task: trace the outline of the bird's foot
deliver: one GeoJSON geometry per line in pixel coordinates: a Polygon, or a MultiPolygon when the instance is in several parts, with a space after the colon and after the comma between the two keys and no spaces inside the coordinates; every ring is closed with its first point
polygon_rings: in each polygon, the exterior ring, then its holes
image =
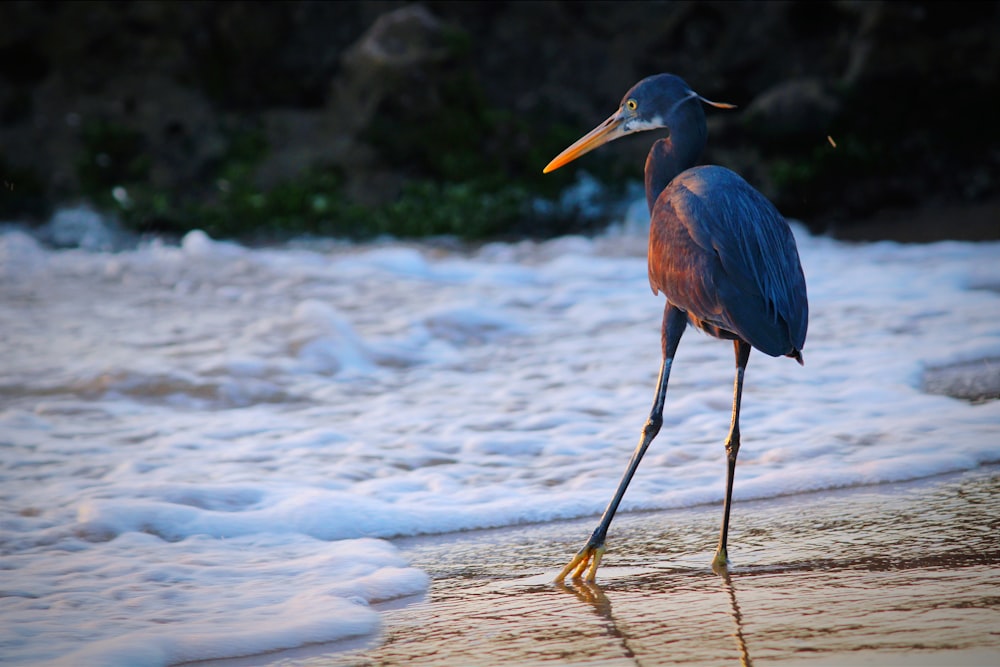
{"type": "Polygon", "coordinates": [[[728,561],[727,550],[724,548],[719,548],[714,557],[711,566],[713,571],[717,574],[724,574],[728,573],[728,561]]]}
{"type": "Polygon", "coordinates": [[[588,542],[586,546],[567,564],[555,578],[555,582],[560,583],[572,572],[572,580],[580,580],[581,576],[585,582],[594,582],[596,577],[596,571],[605,552],[604,544],[596,544],[588,542]]]}

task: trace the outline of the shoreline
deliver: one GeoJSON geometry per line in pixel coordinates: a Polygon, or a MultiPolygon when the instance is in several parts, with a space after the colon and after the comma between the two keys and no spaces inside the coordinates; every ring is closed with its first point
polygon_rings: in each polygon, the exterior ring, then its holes
{"type": "Polygon", "coordinates": [[[197,667],[407,665],[508,665],[767,664],[780,661],[783,667],[825,667],[835,665],[1000,665],[1000,542],[994,537],[1000,500],[1000,465],[908,482],[856,487],[734,504],[729,576],[718,576],[710,568],[720,511],[716,506],[623,514],[614,522],[597,585],[552,583],[552,578],[588,536],[596,518],[393,540],[412,563],[432,576],[428,595],[377,605],[384,618],[380,635],[244,658],[194,663],[197,667]]]}

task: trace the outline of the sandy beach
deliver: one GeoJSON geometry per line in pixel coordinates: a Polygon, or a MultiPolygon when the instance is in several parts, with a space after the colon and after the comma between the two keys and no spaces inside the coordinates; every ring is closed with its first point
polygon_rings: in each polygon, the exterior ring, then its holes
{"type": "Polygon", "coordinates": [[[197,663],[200,667],[398,665],[769,665],[820,667],[839,665],[1000,665],[1000,541],[997,537],[997,511],[1000,506],[1000,468],[991,468],[908,483],[865,487],[740,503],[734,513],[729,577],[716,575],[709,568],[719,511],[716,507],[621,515],[613,526],[607,555],[596,585],[551,583],[555,573],[588,534],[595,519],[399,540],[395,544],[434,579],[428,596],[398,601],[383,607],[385,626],[380,636],[364,642],[330,644],[238,660],[197,663]]]}

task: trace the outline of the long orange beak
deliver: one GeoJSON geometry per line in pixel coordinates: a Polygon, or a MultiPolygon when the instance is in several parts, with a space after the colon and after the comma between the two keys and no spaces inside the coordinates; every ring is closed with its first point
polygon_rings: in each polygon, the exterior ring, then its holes
{"type": "Polygon", "coordinates": [[[623,128],[624,118],[620,111],[614,114],[563,151],[557,156],[543,169],[543,173],[549,173],[604,144],[626,135],[623,128]]]}

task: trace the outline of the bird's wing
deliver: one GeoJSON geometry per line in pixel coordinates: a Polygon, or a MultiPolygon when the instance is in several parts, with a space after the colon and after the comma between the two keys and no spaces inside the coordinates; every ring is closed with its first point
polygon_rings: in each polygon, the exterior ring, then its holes
{"type": "Polygon", "coordinates": [[[698,167],[679,174],[661,196],[693,243],[710,258],[716,257],[722,274],[712,275],[712,288],[720,300],[721,316],[736,334],[760,317],[751,317],[747,309],[763,305],[765,320],[773,324],[783,319],[791,346],[800,349],[804,343],[807,323],[807,304],[805,283],[794,238],[785,220],[769,201],[734,172],[720,167],[698,167]]]}

